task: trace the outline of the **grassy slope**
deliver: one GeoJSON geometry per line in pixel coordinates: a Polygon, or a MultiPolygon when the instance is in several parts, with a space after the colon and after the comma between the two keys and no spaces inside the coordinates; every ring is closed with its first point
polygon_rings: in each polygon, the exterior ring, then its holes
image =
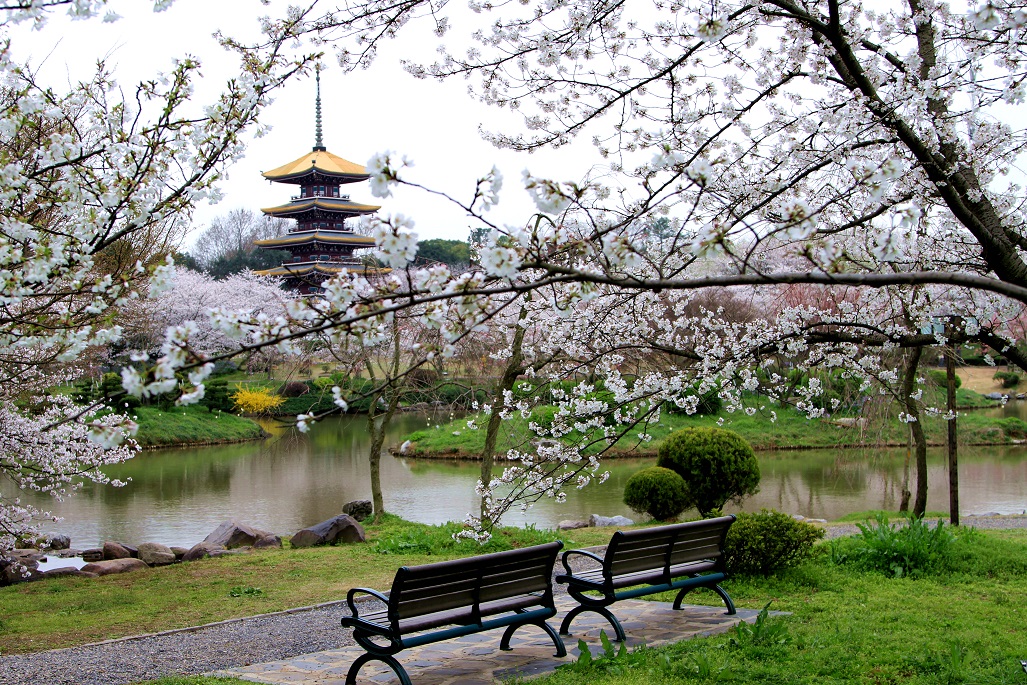
{"type": "Polygon", "coordinates": [[[185,406],[163,410],[156,407],[139,407],[133,410],[139,424],[139,430],[135,439],[144,447],[168,446],[194,443],[215,443],[258,439],[265,436],[263,429],[250,419],[220,412],[209,412],[206,408],[199,406],[185,406]]]}
{"type": "MultiPolygon", "coordinates": [[[[719,418],[724,420],[723,426],[742,435],[757,449],[776,449],[794,447],[843,447],[864,444],[905,444],[906,426],[894,421],[882,427],[869,428],[862,433],[859,429],[842,427],[824,419],[811,420],[790,408],[776,409],[776,420],[765,410],[749,416],[739,412],[731,413],[723,412],[717,416],[689,416],[663,412],[658,424],[638,428],[617,443],[614,450],[632,456],[655,456],[659,443],[672,431],[687,427],[716,426],[719,418]],[[636,435],[646,432],[652,439],[649,443],[641,443],[636,435]]],[[[479,454],[484,444],[484,418],[478,419],[479,430],[468,429],[468,417],[408,435],[411,444],[405,453],[410,456],[470,457],[479,454]]],[[[1023,438],[1027,425],[1015,419],[995,419],[971,413],[959,418],[960,439],[969,444],[1006,443],[1023,438]]],[[[517,445],[526,433],[528,421],[517,415],[504,422],[498,448],[503,451],[517,445]]],[[[946,425],[942,419],[925,417],[924,425],[929,441],[940,444],[945,440],[946,425]]],[[[960,393],[967,405],[977,401],[975,395],[960,393]]]]}

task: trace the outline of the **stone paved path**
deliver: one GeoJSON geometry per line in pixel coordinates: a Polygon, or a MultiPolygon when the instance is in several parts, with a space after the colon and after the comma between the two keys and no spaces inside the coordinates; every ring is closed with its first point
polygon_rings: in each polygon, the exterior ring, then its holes
{"type": "MultiPolygon", "coordinates": [[[[499,651],[499,644],[503,631],[496,630],[449,640],[403,651],[397,657],[416,685],[492,685],[495,681],[543,674],[577,658],[579,638],[583,638],[594,655],[601,652],[599,633],[602,628],[610,635],[612,630],[607,622],[596,614],[586,613],[576,618],[572,628],[574,635],[564,638],[569,655],[562,659],[554,657],[554,648],[550,639],[538,628],[522,627],[511,640],[512,652],[499,651]]],[[[735,616],[728,616],[723,607],[685,606],[682,611],[674,611],[669,603],[625,599],[612,607],[614,613],[620,620],[628,637],[628,649],[641,645],[660,646],[697,636],[725,632],[741,620],[753,622],[759,611],[740,608],[735,616]]],[[[364,651],[356,645],[339,649],[303,655],[295,658],[225,670],[219,673],[255,682],[279,685],[344,685],[349,666],[364,651]]],[[[391,670],[378,662],[371,661],[361,669],[358,680],[361,685],[399,683],[391,670]]],[[[549,621],[555,629],[574,602],[566,595],[557,595],[558,615],[549,621]]]]}

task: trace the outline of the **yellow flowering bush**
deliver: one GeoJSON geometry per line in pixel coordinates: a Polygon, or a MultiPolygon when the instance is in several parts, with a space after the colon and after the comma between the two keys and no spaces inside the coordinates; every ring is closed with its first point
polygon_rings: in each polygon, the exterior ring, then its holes
{"type": "Polygon", "coordinates": [[[231,397],[236,409],[246,414],[265,414],[278,407],[285,402],[285,398],[273,394],[265,388],[254,390],[239,388],[231,397]]]}

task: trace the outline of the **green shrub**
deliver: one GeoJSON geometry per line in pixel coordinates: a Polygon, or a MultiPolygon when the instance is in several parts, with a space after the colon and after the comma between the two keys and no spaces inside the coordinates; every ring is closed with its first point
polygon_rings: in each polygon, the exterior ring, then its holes
{"type": "Polygon", "coordinates": [[[290,381],[283,384],[278,390],[278,394],[283,397],[290,398],[299,397],[306,394],[310,391],[310,386],[303,382],[299,381],[290,381]]]}
{"type": "Polygon", "coordinates": [[[763,509],[758,513],[740,513],[728,532],[725,542],[725,560],[728,571],[733,574],[768,576],[779,569],[795,565],[810,557],[814,544],[825,536],[824,530],[814,525],[794,519],[789,515],[776,511],[763,509]]]}
{"type": "Polygon", "coordinates": [[[131,394],[126,394],[111,401],[111,405],[113,409],[119,412],[129,409],[134,409],[140,407],[142,404],[141,399],[131,394]]]}
{"type": "Polygon", "coordinates": [[[1023,439],[1027,438],[1027,422],[1015,417],[1008,417],[1000,419],[993,420],[1002,430],[1006,437],[1013,439],[1023,439]]]}
{"type": "Polygon", "coordinates": [[[750,444],[736,433],[718,428],[687,428],[671,433],[659,447],[657,465],[673,470],[684,478],[688,494],[688,505],[697,508],[703,517],[717,514],[728,501],[739,501],[746,496],[754,494],[759,491],[760,468],[750,444]]]}
{"type": "Polygon", "coordinates": [[[634,511],[648,514],[654,519],[661,521],[675,517],[688,507],[688,494],[684,479],[677,473],[669,469],[657,466],[643,469],[632,475],[625,484],[623,502],[634,511]]]}
{"type": "MultiPolygon", "coordinates": [[[[928,377],[933,384],[939,387],[947,387],[948,382],[947,379],[947,375],[945,371],[934,369],[928,370],[928,377]]],[[[955,387],[960,389],[962,381],[959,375],[955,375],[955,387]]]]}
{"type": "Polygon", "coordinates": [[[1001,382],[1003,388],[1012,388],[1017,386],[1020,381],[1020,375],[1014,372],[1003,371],[999,371],[994,374],[993,379],[1001,382]]]}
{"type": "Polygon", "coordinates": [[[205,391],[202,404],[207,407],[208,411],[231,411],[233,405],[230,395],[227,381],[223,379],[209,380],[205,385],[205,391]]]}
{"type": "MultiPolygon", "coordinates": [[[[710,390],[703,394],[699,395],[694,387],[692,395],[698,395],[698,400],[694,413],[697,416],[705,416],[716,415],[721,411],[723,403],[716,389],[710,390]]],[[[672,401],[668,401],[664,403],[664,409],[673,414],[686,414],[685,409],[672,401]]]]}
{"type": "Polygon", "coordinates": [[[848,563],[899,577],[924,575],[943,570],[955,538],[940,519],[934,528],[920,518],[910,518],[905,526],[891,525],[885,515],[879,514],[875,519],[858,525],[860,532],[847,553],[832,555],[837,563],[848,563]]]}
{"type": "Polygon", "coordinates": [[[441,375],[433,369],[423,367],[419,367],[408,372],[406,376],[406,381],[408,386],[416,388],[423,388],[432,386],[438,384],[441,375]]]}
{"type": "Polygon", "coordinates": [[[123,394],[121,375],[111,372],[103,374],[99,387],[99,393],[97,399],[109,400],[113,397],[117,395],[123,394]]]}

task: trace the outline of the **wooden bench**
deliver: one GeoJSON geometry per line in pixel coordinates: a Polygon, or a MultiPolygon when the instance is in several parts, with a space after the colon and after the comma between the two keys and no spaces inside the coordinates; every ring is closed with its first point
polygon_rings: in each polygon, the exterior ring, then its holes
{"type": "Polygon", "coordinates": [[[342,626],[354,628],[354,640],[367,651],[352,664],[347,676],[347,685],[354,685],[357,673],[366,662],[376,660],[385,663],[396,673],[403,685],[410,685],[409,676],[393,656],[404,649],[501,627],[506,628],[499,646],[509,651],[512,634],[521,626],[534,625],[545,631],[555,644],[558,658],[567,655],[563,642],[546,620],[555,615],[552,578],[557,555],[564,543],[558,541],[538,546],[419,566],[400,568],[387,595],[365,588],[350,589],[346,599],[353,616],[341,618],[342,626]],[[360,593],[377,599],[360,603],[374,606],[368,611],[354,601],[360,593]]]}
{"type": "Polygon", "coordinates": [[[625,641],[625,633],[620,623],[607,607],[619,600],[679,589],[673,608],[679,611],[684,594],[700,586],[714,590],[724,601],[730,614],[736,613],[732,600],[718,583],[726,577],[724,561],[724,542],[728,529],[736,518],[732,515],[712,519],[631,531],[619,531],[614,534],[602,558],[583,549],[564,552],[562,560],[566,573],[556,577],[557,582],[567,584],[569,594],[580,603],[570,611],[561,624],[560,633],[568,636],[571,623],[578,614],[590,611],[604,616],[614,628],[617,640],[625,641]],[[577,555],[599,563],[601,567],[574,571],[568,561],[577,555]]]}

